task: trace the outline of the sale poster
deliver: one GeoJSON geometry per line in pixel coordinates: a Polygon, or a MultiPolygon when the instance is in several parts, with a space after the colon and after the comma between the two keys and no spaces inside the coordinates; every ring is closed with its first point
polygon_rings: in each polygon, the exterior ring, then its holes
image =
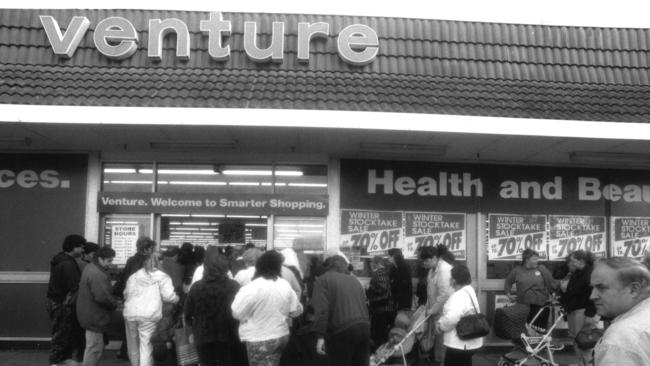
{"type": "Polygon", "coordinates": [[[467,240],[466,233],[466,215],[461,213],[410,212],[405,212],[404,244],[403,253],[405,258],[412,258],[416,256],[418,248],[429,246],[445,245],[457,260],[467,260],[466,247],[467,240]]]}
{"type": "Polygon", "coordinates": [[[562,260],[571,253],[578,250],[583,250],[591,252],[596,257],[606,257],[606,251],[605,243],[606,235],[605,216],[582,216],[560,215],[549,215],[549,260],[562,260]]]}
{"type": "Polygon", "coordinates": [[[359,251],[361,255],[372,255],[385,253],[389,249],[394,248],[403,247],[402,223],[402,213],[391,211],[353,210],[341,210],[341,247],[359,251]]]}
{"type": "Polygon", "coordinates": [[[521,254],[524,250],[529,248],[538,252],[541,259],[547,259],[547,231],[546,229],[547,219],[546,215],[525,215],[503,214],[488,214],[488,260],[501,260],[508,261],[521,259],[521,254]]]}
{"type": "Polygon", "coordinates": [[[121,224],[117,225],[112,225],[111,230],[111,248],[115,251],[116,255],[113,261],[114,264],[119,265],[126,264],[127,259],[136,253],[136,242],[139,236],[139,228],[137,224],[121,224]]]}
{"type": "Polygon", "coordinates": [[[650,217],[611,217],[611,256],[619,256],[639,259],[644,257],[648,250],[648,244],[650,241],[650,217]]]}

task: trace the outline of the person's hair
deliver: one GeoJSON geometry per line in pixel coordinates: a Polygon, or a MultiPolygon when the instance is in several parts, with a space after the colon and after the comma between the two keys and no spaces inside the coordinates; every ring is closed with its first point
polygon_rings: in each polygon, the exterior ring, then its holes
{"type": "Polygon", "coordinates": [[[221,278],[225,278],[227,274],[229,262],[227,258],[223,255],[219,253],[218,247],[209,247],[206,251],[204,262],[204,274],[203,278],[207,281],[215,280],[221,278]]]}
{"type": "Polygon", "coordinates": [[[437,249],[434,247],[421,247],[419,250],[419,258],[422,260],[426,260],[435,257],[437,257],[437,249]]]}
{"type": "Polygon", "coordinates": [[[648,251],[643,261],[643,263],[650,271],[650,251],[648,251]]]}
{"type": "Polygon", "coordinates": [[[405,260],[401,249],[397,248],[393,248],[388,250],[388,255],[394,259],[396,267],[402,267],[406,265],[407,265],[405,260]]]}
{"type": "Polygon", "coordinates": [[[116,252],[111,248],[107,246],[104,246],[99,248],[96,252],[95,256],[95,260],[96,262],[99,258],[104,259],[113,258],[116,256],[116,252]]]}
{"type": "Polygon", "coordinates": [[[462,264],[457,264],[452,267],[451,276],[455,282],[459,286],[463,286],[471,284],[471,276],[468,267],[462,264]]]}
{"type": "Polygon", "coordinates": [[[594,257],[592,253],[591,252],[580,249],[573,252],[569,254],[568,258],[575,258],[576,260],[580,260],[584,262],[587,266],[592,266],[594,263],[594,257]]]}
{"type": "Polygon", "coordinates": [[[274,250],[269,250],[261,255],[257,261],[255,268],[256,268],[255,272],[254,279],[260,277],[271,280],[275,280],[281,276],[282,263],[284,259],[282,255],[278,252],[274,250]]]}
{"type": "Polygon", "coordinates": [[[205,248],[201,246],[197,245],[198,246],[194,246],[193,253],[193,257],[194,263],[198,265],[202,264],[205,256],[205,248]]]}
{"type": "Polygon", "coordinates": [[[70,252],[76,248],[81,247],[86,243],[86,239],[82,236],[77,234],[72,234],[65,237],[62,244],[62,250],[65,252],[70,252]]]}
{"type": "Polygon", "coordinates": [[[611,258],[602,258],[598,260],[597,265],[604,265],[616,271],[618,280],[623,286],[627,286],[632,283],[636,282],[640,284],[642,288],[647,289],[650,285],[650,270],[640,262],[634,259],[623,257],[613,257],[611,258]]]}
{"type": "Polygon", "coordinates": [[[91,242],[87,242],[83,245],[84,249],[84,254],[90,254],[97,251],[100,248],[98,244],[91,242]]]}
{"type": "Polygon", "coordinates": [[[150,249],[155,248],[156,244],[156,242],[150,238],[145,236],[141,236],[143,237],[138,238],[136,242],[136,246],[138,253],[142,253],[146,250],[150,249]]]}
{"type": "Polygon", "coordinates": [[[254,266],[258,259],[262,254],[262,253],[259,249],[254,248],[245,250],[242,256],[242,258],[244,262],[247,266],[254,266]]]}
{"type": "Polygon", "coordinates": [[[437,257],[452,265],[454,265],[455,261],[455,257],[453,253],[449,251],[448,247],[442,244],[436,245],[437,257]]]}
{"type": "Polygon", "coordinates": [[[325,260],[324,265],[327,271],[333,271],[341,273],[348,274],[350,271],[348,267],[348,263],[345,258],[339,255],[336,255],[329,257],[325,260]]]}
{"type": "Polygon", "coordinates": [[[256,248],[255,244],[251,242],[249,242],[244,245],[245,250],[246,249],[252,249],[256,248]]]}
{"type": "Polygon", "coordinates": [[[526,263],[526,261],[535,256],[539,257],[539,253],[533,249],[527,248],[522,253],[522,259],[521,263],[522,265],[526,263]]]}
{"type": "Polygon", "coordinates": [[[184,242],[180,247],[179,251],[178,262],[184,265],[188,265],[193,263],[194,261],[194,257],[193,252],[194,246],[189,242],[184,242]]]}
{"type": "Polygon", "coordinates": [[[142,266],[145,270],[145,271],[150,273],[153,272],[160,267],[160,261],[158,253],[153,253],[149,254],[145,261],[143,262],[142,266]]]}
{"type": "Polygon", "coordinates": [[[371,260],[373,264],[377,265],[381,265],[382,267],[387,268],[389,265],[388,259],[384,257],[379,255],[374,255],[371,260]]]}

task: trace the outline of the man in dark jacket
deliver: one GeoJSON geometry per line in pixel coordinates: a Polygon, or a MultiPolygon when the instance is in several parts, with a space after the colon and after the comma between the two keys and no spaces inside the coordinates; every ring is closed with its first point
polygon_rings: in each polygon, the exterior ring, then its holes
{"type": "Polygon", "coordinates": [[[86,346],[83,359],[83,366],[94,366],[98,364],[103,352],[104,344],[103,333],[108,332],[111,316],[111,312],[117,308],[117,300],[113,295],[108,271],[115,256],[115,251],[107,247],[102,247],[96,252],[94,261],[87,265],[82,274],[79,286],[76,311],[80,324],[85,330],[86,346]]]}
{"type": "MultiPolygon", "coordinates": [[[[128,258],[124,268],[120,273],[119,277],[113,288],[113,293],[117,298],[122,299],[128,278],[142,267],[147,258],[155,251],[156,243],[151,238],[142,236],[136,242],[136,254],[128,258]]],[[[118,358],[125,360],[128,360],[126,341],[126,332],[124,331],[122,335],[122,345],[118,354],[118,358]]]]}
{"type": "Polygon", "coordinates": [[[391,287],[391,291],[397,310],[409,310],[412,308],[413,298],[413,287],[412,282],[411,269],[403,256],[401,249],[398,248],[388,249],[389,259],[393,265],[389,271],[389,275],[391,287]]]}
{"type": "Polygon", "coordinates": [[[327,354],[330,366],[368,366],[370,355],[370,323],[364,290],[360,282],[354,276],[350,275],[347,269],[347,261],[343,257],[336,255],[326,260],[328,271],[315,280],[312,302],[315,314],[313,330],[318,336],[316,348],[319,354],[327,354]]]}
{"type": "Polygon", "coordinates": [[[52,333],[50,358],[50,364],[55,365],[72,358],[75,350],[79,353],[75,356],[79,362],[84,345],[83,331],[79,325],[75,312],[75,302],[81,273],[75,258],[79,257],[83,251],[83,246],[86,241],[82,235],[71,234],[65,238],[62,245],[62,251],[53,257],[51,261],[50,276],[47,293],[48,303],[48,313],[53,323],[52,328],[52,333]]]}

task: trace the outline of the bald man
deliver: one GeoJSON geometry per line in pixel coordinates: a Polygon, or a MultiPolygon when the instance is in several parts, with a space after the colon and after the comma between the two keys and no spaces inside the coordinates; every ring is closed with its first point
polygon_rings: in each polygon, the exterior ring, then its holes
{"type": "Polygon", "coordinates": [[[602,259],[597,262],[591,276],[590,284],[593,288],[590,298],[594,303],[598,314],[605,318],[613,319],[612,323],[596,346],[594,352],[595,366],[615,365],[620,366],[645,366],[650,365],[650,270],[638,261],[630,258],[614,257],[615,258],[602,259]]]}

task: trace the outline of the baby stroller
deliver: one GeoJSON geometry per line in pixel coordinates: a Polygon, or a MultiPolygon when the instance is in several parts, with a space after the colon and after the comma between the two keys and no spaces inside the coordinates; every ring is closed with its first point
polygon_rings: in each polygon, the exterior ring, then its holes
{"type": "MultiPolygon", "coordinates": [[[[410,314],[410,319],[408,327],[405,332],[401,333],[395,332],[395,328],[390,331],[388,342],[379,347],[375,353],[370,357],[370,366],[377,366],[381,365],[388,366],[408,366],[411,364],[414,346],[417,340],[416,335],[422,332],[423,326],[431,315],[427,315],[423,306],[410,314]]],[[[405,314],[408,312],[402,312],[405,314]]]]}
{"type": "Polygon", "coordinates": [[[555,362],[553,352],[562,350],[565,346],[556,344],[552,344],[552,332],[562,320],[565,315],[564,309],[560,309],[560,314],[549,329],[544,333],[541,334],[532,328],[536,319],[545,311],[553,311],[557,303],[553,302],[549,302],[538,311],[535,316],[525,327],[525,331],[521,333],[520,337],[521,345],[517,346],[513,351],[501,356],[497,366],[520,366],[527,365],[550,366],[558,366],[559,364],[555,362]]]}

